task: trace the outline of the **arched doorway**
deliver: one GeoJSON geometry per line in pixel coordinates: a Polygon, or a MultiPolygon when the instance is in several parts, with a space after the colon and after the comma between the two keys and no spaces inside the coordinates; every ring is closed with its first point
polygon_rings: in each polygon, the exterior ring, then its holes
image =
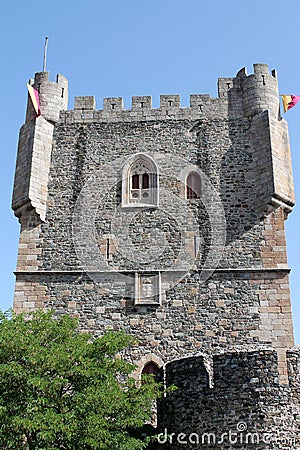
{"type": "Polygon", "coordinates": [[[157,377],[159,372],[159,368],[157,364],[156,364],[152,361],[151,361],[147,363],[142,370],[141,374],[144,375],[152,375],[154,376],[154,380],[157,381],[157,377]]]}

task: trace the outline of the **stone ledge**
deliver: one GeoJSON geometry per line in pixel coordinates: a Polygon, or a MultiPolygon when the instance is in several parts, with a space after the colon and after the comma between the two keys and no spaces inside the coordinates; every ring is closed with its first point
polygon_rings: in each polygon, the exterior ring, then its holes
{"type": "MultiPolygon", "coordinates": [[[[98,273],[109,274],[128,273],[132,273],[136,272],[139,273],[143,273],[143,270],[120,270],[116,271],[112,270],[111,271],[105,270],[94,271],[76,270],[32,270],[30,271],[14,271],[13,273],[16,275],[46,274],[67,274],[98,273]]],[[[255,273],[282,272],[287,273],[287,274],[291,272],[291,268],[281,268],[276,267],[272,268],[249,268],[217,269],[214,270],[214,273],[230,273],[232,272],[237,273],[242,272],[240,273],[251,272],[255,273]]],[[[168,272],[176,273],[177,272],[181,272],[183,271],[172,270],[168,270],[168,272]]],[[[203,272],[200,270],[193,270],[193,272],[203,272]]],[[[161,271],[162,273],[165,271],[161,271]]],[[[205,272],[205,270],[202,271],[205,272]]]]}

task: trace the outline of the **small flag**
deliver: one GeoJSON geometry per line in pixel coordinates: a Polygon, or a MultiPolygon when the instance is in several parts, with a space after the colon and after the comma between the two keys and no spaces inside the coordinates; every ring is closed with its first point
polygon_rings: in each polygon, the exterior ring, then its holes
{"type": "Polygon", "coordinates": [[[285,113],[297,104],[300,99],[300,96],[294,95],[281,95],[284,110],[284,114],[285,113]]]}
{"type": "Polygon", "coordinates": [[[27,83],[27,87],[33,106],[36,113],[36,117],[40,116],[41,114],[40,106],[39,97],[38,91],[32,87],[29,83],[27,83]]]}

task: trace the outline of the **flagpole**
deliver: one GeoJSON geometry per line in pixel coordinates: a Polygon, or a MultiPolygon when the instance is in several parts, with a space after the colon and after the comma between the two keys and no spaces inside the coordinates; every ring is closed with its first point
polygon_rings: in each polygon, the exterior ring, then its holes
{"type": "Polygon", "coordinates": [[[43,67],[43,72],[46,72],[46,67],[47,53],[48,41],[48,37],[46,37],[45,40],[44,52],[43,67]]]}

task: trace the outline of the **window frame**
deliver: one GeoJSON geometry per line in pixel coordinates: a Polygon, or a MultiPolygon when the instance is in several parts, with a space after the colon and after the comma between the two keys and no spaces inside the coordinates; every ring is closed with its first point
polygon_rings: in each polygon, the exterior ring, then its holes
{"type": "Polygon", "coordinates": [[[140,207],[157,208],[159,205],[159,176],[157,164],[155,162],[150,156],[143,153],[139,153],[128,158],[123,167],[122,174],[122,207],[140,207]]]}
{"type": "Polygon", "coordinates": [[[135,272],[135,277],[134,301],[135,306],[152,305],[161,306],[161,272],[135,272]],[[151,286],[152,292],[153,290],[153,295],[143,296],[143,288],[142,284],[143,279],[146,280],[152,278],[153,283],[151,286]]]}
{"type": "Polygon", "coordinates": [[[185,196],[186,200],[197,200],[201,198],[201,178],[198,172],[194,171],[190,171],[186,176],[185,183],[185,196]],[[189,182],[190,177],[191,178],[193,177],[195,181],[191,182],[189,182]]]}

